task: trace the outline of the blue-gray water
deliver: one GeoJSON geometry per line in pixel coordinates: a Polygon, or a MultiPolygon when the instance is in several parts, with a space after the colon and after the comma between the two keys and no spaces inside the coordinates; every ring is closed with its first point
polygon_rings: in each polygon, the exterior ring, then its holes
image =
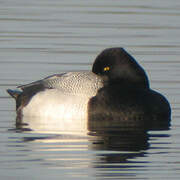
{"type": "Polygon", "coordinates": [[[104,0],[100,1],[88,0],[89,1],[77,0],[62,1],[56,0],[33,0],[29,1],[21,0],[0,0],[0,7],[0,118],[0,178],[5,180],[34,179],[130,179],[179,179],[180,175],[180,124],[179,120],[180,116],[180,79],[179,81],[180,72],[180,0],[155,0],[146,1],[138,0],[114,1],[104,0]],[[148,132],[148,137],[137,143],[137,147],[131,150],[126,148],[127,144],[122,140],[117,141],[122,143],[121,150],[106,144],[101,144],[101,140],[96,140],[91,137],[85,137],[60,134],[56,134],[31,132],[23,132],[15,130],[15,101],[9,97],[5,90],[8,88],[14,88],[18,85],[31,82],[50,75],[56,73],[67,71],[87,70],[91,68],[92,63],[98,53],[106,47],[122,46],[126,48],[138,61],[146,70],[149,76],[151,87],[165,95],[171,103],[172,109],[172,120],[170,130],[157,130],[148,132]]]}

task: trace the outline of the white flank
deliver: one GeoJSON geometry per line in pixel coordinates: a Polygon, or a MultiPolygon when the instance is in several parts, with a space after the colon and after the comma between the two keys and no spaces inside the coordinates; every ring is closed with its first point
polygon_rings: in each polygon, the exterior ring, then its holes
{"type": "Polygon", "coordinates": [[[40,92],[33,97],[30,102],[23,110],[23,121],[24,123],[28,123],[31,129],[38,130],[44,129],[49,130],[74,131],[86,131],[87,129],[87,105],[89,98],[89,97],[80,94],[78,95],[69,94],[65,94],[55,89],[51,89],[44,91],[40,92]]]}

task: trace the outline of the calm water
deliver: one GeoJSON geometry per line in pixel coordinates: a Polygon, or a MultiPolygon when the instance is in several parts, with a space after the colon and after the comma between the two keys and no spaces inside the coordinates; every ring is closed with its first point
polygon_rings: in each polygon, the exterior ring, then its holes
{"type": "Polygon", "coordinates": [[[1,179],[67,179],[165,179],[179,179],[180,175],[180,107],[180,79],[180,0],[157,0],[143,1],[139,0],[113,1],[106,0],[98,1],[87,1],[79,0],[75,1],[41,0],[37,1],[13,0],[0,0],[0,7],[0,118],[0,175],[1,179]],[[88,70],[97,54],[106,47],[123,46],[145,67],[150,79],[152,88],[159,91],[169,99],[172,107],[172,122],[169,130],[163,130],[149,131],[148,133],[132,134],[123,133],[119,136],[83,136],[68,134],[58,134],[50,132],[45,133],[35,132],[23,132],[15,129],[15,101],[8,96],[5,90],[9,88],[14,88],[18,85],[30,82],[52,74],[67,71],[88,70]]]}

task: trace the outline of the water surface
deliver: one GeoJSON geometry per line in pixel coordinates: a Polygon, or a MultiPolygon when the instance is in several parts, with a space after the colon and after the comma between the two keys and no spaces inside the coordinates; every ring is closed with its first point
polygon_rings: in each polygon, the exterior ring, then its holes
{"type": "Polygon", "coordinates": [[[41,0],[37,1],[13,0],[1,0],[0,5],[0,108],[0,143],[1,147],[0,174],[1,179],[82,179],[176,179],[180,177],[179,159],[180,155],[180,125],[179,120],[180,90],[180,63],[179,59],[180,55],[180,1],[155,0],[145,1],[138,0],[132,1],[84,1],[80,0],[74,1],[41,0]],[[144,132],[133,134],[123,133],[118,136],[105,135],[101,136],[82,136],[69,134],[26,131],[15,130],[15,101],[8,96],[5,90],[57,73],[68,71],[78,71],[90,69],[94,59],[103,48],[121,46],[131,53],[146,70],[149,76],[151,87],[165,95],[171,103],[172,109],[172,121],[170,129],[144,132]]]}

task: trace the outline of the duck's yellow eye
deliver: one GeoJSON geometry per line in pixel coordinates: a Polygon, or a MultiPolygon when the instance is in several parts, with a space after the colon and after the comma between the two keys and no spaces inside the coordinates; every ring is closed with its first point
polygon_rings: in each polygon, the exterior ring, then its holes
{"type": "Polygon", "coordinates": [[[104,72],[111,70],[110,69],[110,67],[108,66],[104,68],[104,72]]]}

